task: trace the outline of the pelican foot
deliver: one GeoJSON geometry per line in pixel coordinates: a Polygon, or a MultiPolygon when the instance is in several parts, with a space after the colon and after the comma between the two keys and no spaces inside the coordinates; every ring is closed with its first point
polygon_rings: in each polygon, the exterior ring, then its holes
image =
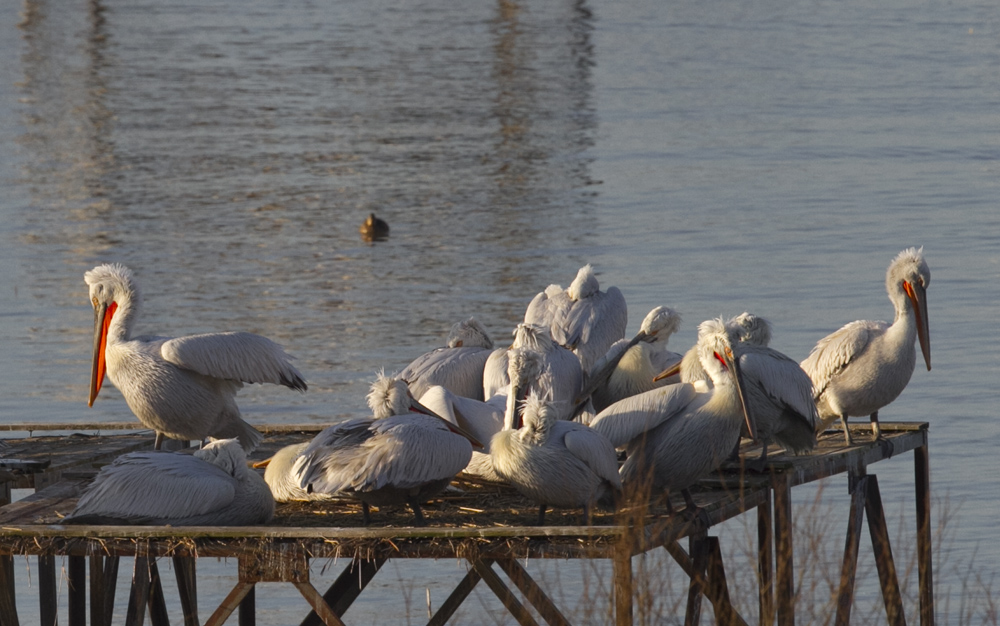
{"type": "Polygon", "coordinates": [[[414,514],[414,526],[421,527],[427,526],[427,522],[423,514],[419,503],[410,500],[409,504],[414,514]]]}

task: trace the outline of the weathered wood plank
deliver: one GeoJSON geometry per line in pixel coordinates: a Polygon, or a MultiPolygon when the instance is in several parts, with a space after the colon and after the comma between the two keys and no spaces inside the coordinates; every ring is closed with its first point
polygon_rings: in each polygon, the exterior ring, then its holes
{"type": "Polygon", "coordinates": [[[0,508],[0,525],[10,525],[33,524],[38,517],[51,516],[53,510],[68,507],[67,511],[72,509],[72,504],[79,496],[84,485],[84,481],[77,480],[58,483],[30,495],[19,501],[0,508]]]}
{"type": "Polygon", "coordinates": [[[191,557],[174,556],[173,560],[175,575],[177,582],[179,599],[181,603],[184,626],[199,626],[197,596],[196,559],[191,557]]]}
{"type": "Polygon", "coordinates": [[[13,562],[13,557],[9,556],[0,556],[0,622],[4,625],[19,626],[19,620],[16,606],[15,581],[13,562]]]}
{"type": "Polygon", "coordinates": [[[473,560],[472,566],[512,615],[522,626],[538,626],[537,622],[531,614],[503,582],[489,564],[479,560],[473,560]]]}
{"type": "Polygon", "coordinates": [[[774,518],[776,574],[777,621],[779,626],[794,626],[795,596],[793,554],[793,532],[791,494],[791,478],[784,474],[772,474],[774,518]]]}
{"type": "Polygon", "coordinates": [[[867,494],[867,477],[860,477],[857,481],[853,481],[851,494],[852,498],[849,516],[846,542],[839,588],[837,610],[834,622],[836,626],[848,626],[853,605],[857,563],[867,494]]]}
{"type": "MultiPolygon", "coordinates": [[[[328,603],[338,617],[342,617],[347,610],[371,581],[383,565],[388,561],[384,558],[372,559],[363,559],[356,556],[346,567],[323,595],[324,601],[328,603]]],[[[314,610],[301,622],[301,626],[318,626],[322,623],[319,616],[314,610]]]]}
{"type": "Polygon", "coordinates": [[[905,618],[897,574],[891,549],[890,540],[880,493],[876,476],[869,477],[867,490],[866,511],[876,565],[880,580],[883,598],[885,603],[888,623],[892,626],[905,626],[905,618]]]}
{"type": "Polygon", "coordinates": [[[914,451],[917,536],[918,574],[920,619],[921,626],[933,626],[935,621],[934,607],[932,554],[931,511],[930,482],[929,449],[926,431],[924,431],[924,444],[914,451]]]}
{"type": "Polygon", "coordinates": [[[495,561],[507,575],[512,582],[535,608],[543,619],[551,626],[570,626],[569,622],[559,609],[516,559],[499,559],[495,561]]]}
{"type": "Polygon", "coordinates": [[[37,560],[39,587],[39,613],[41,626],[55,626],[57,622],[57,609],[58,605],[55,557],[51,555],[40,555],[37,560]]]}
{"type": "Polygon", "coordinates": [[[68,614],[68,626],[86,626],[86,557],[80,556],[69,556],[67,560],[68,614]]]}

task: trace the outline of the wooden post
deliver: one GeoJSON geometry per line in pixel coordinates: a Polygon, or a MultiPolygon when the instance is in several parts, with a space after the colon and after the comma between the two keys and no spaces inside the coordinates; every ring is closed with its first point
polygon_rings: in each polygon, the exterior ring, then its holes
{"type": "Polygon", "coordinates": [[[39,613],[41,626],[57,626],[57,609],[58,603],[55,559],[55,555],[40,555],[37,560],[39,583],[39,613]]]}
{"type": "Polygon", "coordinates": [[[89,597],[90,599],[90,620],[91,626],[104,626],[106,623],[106,615],[104,603],[106,595],[104,585],[105,585],[103,556],[100,554],[93,554],[90,556],[89,567],[90,589],[89,597]]]}
{"type": "Polygon", "coordinates": [[[149,557],[147,562],[149,567],[150,589],[148,596],[148,606],[152,626],[169,626],[169,617],[167,612],[162,584],[155,557],[149,557]]]}
{"type": "Polygon", "coordinates": [[[143,626],[148,602],[149,588],[149,578],[148,557],[135,556],[130,596],[126,616],[126,626],[143,626]]]}
{"type": "Polygon", "coordinates": [[[236,609],[247,594],[253,588],[254,583],[240,581],[227,596],[220,605],[213,613],[205,624],[205,626],[221,626],[236,609]]]}
{"type": "Polygon", "coordinates": [[[630,626],[633,622],[633,586],[632,555],[630,543],[622,539],[614,549],[613,562],[615,626],[630,626]]]}
{"type": "Polygon", "coordinates": [[[326,626],[346,626],[333,611],[325,600],[309,582],[292,582],[309,603],[326,626]]]}
{"type": "Polygon", "coordinates": [[[891,626],[905,626],[905,618],[897,574],[892,554],[889,535],[877,480],[877,476],[871,475],[868,482],[866,511],[875,560],[881,584],[883,598],[885,603],[888,622],[891,626]]]}
{"type": "Polygon", "coordinates": [[[532,578],[518,561],[512,558],[496,560],[497,562],[514,584],[519,589],[547,623],[551,626],[570,626],[569,622],[552,601],[532,578]]]}
{"type": "Polygon", "coordinates": [[[928,435],[924,430],[924,444],[914,450],[918,563],[920,622],[921,626],[933,626],[935,621],[934,608],[931,525],[930,477],[928,435]]]}
{"type": "Polygon", "coordinates": [[[772,487],[773,491],[776,573],[776,584],[775,584],[778,626],[794,626],[795,616],[795,596],[793,550],[793,532],[790,478],[780,473],[772,473],[772,487]]]}
{"type": "Polygon", "coordinates": [[[459,583],[435,614],[430,619],[427,626],[444,626],[482,578],[473,567],[459,583]]]}
{"type": "Polygon", "coordinates": [[[112,626],[113,613],[116,593],[120,557],[116,556],[108,556],[105,561],[103,578],[104,580],[103,584],[105,593],[103,602],[103,606],[105,611],[105,619],[104,626],[112,626]]]}
{"type": "Polygon", "coordinates": [[[68,612],[68,626],[86,626],[86,556],[67,556],[68,600],[67,604],[68,612]]]}
{"type": "Polygon", "coordinates": [[[689,588],[685,616],[685,626],[694,626],[700,623],[701,600],[706,586],[706,576],[708,560],[708,546],[706,540],[706,532],[702,530],[692,534],[689,538],[689,553],[692,563],[689,588]]]}
{"type": "Polygon", "coordinates": [[[180,602],[182,607],[184,626],[199,626],[197,597],[196,558],[175,556],[173,560],[180,602]]]}
{"type": "Polygon", "coordinates": [[[255,585],[247,590],[238,606],[238,626],[256,626],[255,585]]]}
{"type": "Polygon", "coordinates": [[[19,621],[16,606],[15,581],[13,563],[13,556],[3,554],[0,558],[0,622],[4,625],[19,626],[19,621]]]}
{"type": "Polygon", "coordinates": [[[854,589],[862,526],[867,496],[867,477],[862,476],[857,480],[851,480],[851,503],[846,542],[842,567],[835,624],[837,626],[849,626],[854,596],[854,589]]]}
{"type": "Polygon", "coordinates": [[[762,502],[757,506],[758,560],[758,588],[759,626],[771,626],[774,622],[775,616],[774,593],[773,544],[774,536],[771,506],[771,492],[767,491],[762,502]]]}

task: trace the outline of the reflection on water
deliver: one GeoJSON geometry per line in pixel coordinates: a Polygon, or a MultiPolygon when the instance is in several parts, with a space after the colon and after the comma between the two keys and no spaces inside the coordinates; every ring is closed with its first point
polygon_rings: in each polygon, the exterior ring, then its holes
{"type": "MultiPolygon", "coordinates": [[[[171,334],[240,328],[260,332],[286,345],[310,380],[310,393],[301,397],[253,387],[245,392],[244,405],[260,405],[267,419],[326,419],[363,410],[365,386],[377,368],[396,369],[440,341],[452,323],[474,313],[504,343],[530,297],[552,280],[571,278],[596,236],[587,226],[590,207],[588,157],[595,126],[591,100],[591,14],[583,3],[497,2],[454,8],[426,3],[402,11],[392,3],[290,11],[263,3],[248,6],[221,0],[195,8],[146,3],[79,3],[74,13],[54,11],[43,1],[28,2],[21,28],[25,41],[23,93],[29,101],[23,179],[34,191],[31,210],[25,210],[22,243],[42,257],[32,294],[43,307],[69,307],[34,338],[33,350],[59,350],[65,363],[45,380],[64,389],[58,417],[89,420],[129,418],[128,410],[115,394],[86,413],[77,404],[85,396],[88,317],[81,272],[104,260],[122,261],[137,271],[147,302],[137,331],[171,334]],[[372,210],[392,225],[392,238],[369,246],[358,240],[357,226],[372,210]]],[[[53,418],[51,409],[25,414],[37,419],[53,418]]]]}

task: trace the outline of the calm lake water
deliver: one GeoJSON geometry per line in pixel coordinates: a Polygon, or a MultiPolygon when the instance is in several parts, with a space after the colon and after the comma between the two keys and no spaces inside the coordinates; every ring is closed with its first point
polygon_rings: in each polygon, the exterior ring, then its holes
{"type": "MultiPolygon", "coordinates": [[[[942,621],[957,622],[961,596],[983,608],[1000,560],[994,528],[1000,487],[996,406],[1000,358],[994,347],[1000,286],[1000,20],[994,3],[744,1],[410,2],[202,2],[0,1],[0,260],[1,419],[10,422],[96,422],[134,419],[117,390],[108,384],[93,408],[86,408],[92,318],[82,273],[100,262],[121,261],[136,271],[146,299],[137,332],[169,335],[224,330],[257,331],[285,345],[310,383],[306,395],[270,386],[247,387],[239,400],[249,422],[326,423],[363,413],[366,388],[378,369],[396,370],[442,341],[452,323],[475,314],[503,345],[531,297],[550,283],[567,284],[588,261],[629,300],[631,334],[651,307],[668,303],[686,319],[671,345],[679,351],[693,343],[699,320],[750,310],[774,323],[774,347],[801,361],[819,338],[853,319],[892,319],[883,281],[887,264],[903,247],[924,246],[933,277],[928,292],[934,369],[915,371],[909,389],[880,418],[929,422],[936,519],[951,513],[936,576],[942,621]],[[372,210],[392,224],[391,239],[371,245],[361,242],[356,228],[372,210]],[[979,587],[963,573],[970,565],[988,581],[979,587]]],[[[358,623],[421,621],[426,586],[440,603],[465,566],[448,562],[428,583],[426,565],[404,564],[379,579],[379,590],[347,614],[358,623]]],[[[912,456],[875,465],[892,518],[912,526],[912,456]]],[[[536,566],[561,579],[569,605],[586,585],[564,564],[536,566]]],[[[838,515],[846,515],[846,480],[828,481],[823,496],[838,515]]],[[[220,572],[217,590],[201,589],[203,610],[233,584],[220,572]]],[[[484,591],[464,615],[496,606],[484,591]]],[[[32,612],[31,591],[21,595],[22,616],[32,612]]],[[[860,598],[879,601],[876,582],[860,598]]],[[[286,623],[279,611],[260,623],[286,623]]],[[[842,523],[831,543],[843,546],[842,523]]]]}

